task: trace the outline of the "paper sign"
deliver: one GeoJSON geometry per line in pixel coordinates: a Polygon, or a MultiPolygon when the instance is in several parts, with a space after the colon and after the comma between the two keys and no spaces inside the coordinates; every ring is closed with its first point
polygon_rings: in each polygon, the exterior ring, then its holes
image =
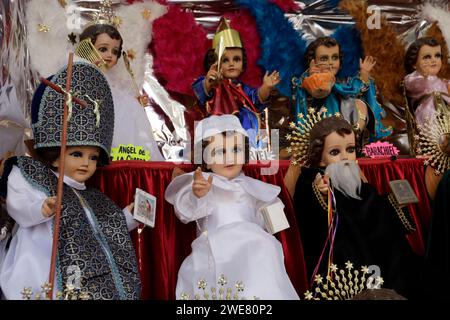
{"type": "Polygon", "coordinates": [[[112,148],[111,153],[111,160],[113,161],[124,160],[141,160],[148,161],[151,159],[150,152],[145,150],[142,146],[137,146],[130,144],[126,145],[118,144],[120,145],[116,148],[112,148]]]}
{"type": "Polygon", "coordinates": [[[375,142],[365,146],[363,149],[363,153],[367,156],[373,158],[380,158],[387,157],[396,156],[399,154],[399,150],[392,144],[387,142],[375,142]]]}

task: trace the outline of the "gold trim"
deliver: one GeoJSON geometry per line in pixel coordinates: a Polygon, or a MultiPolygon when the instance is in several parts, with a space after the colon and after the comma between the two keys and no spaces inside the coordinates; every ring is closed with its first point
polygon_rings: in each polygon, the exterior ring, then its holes
{"type": "Polygon", "coordinates": [[[392,193],[388,195],[388,197],[389,201],[395,210],[402,223],[402,224],[406,229],[409,233],[416,231],[416,228],[411,225],[411,224],[406,217],[405,213],[403,212],[402,208],[400,208],[399,204],[392,193]]]}
{"type": "Polygon", "coordinates": [[[312,188],[314,193],[322,208],[327,212],[328,212],[328,205],[325,201],[322,194],[318,188],[314,181],[312,183],[312,188]]]}

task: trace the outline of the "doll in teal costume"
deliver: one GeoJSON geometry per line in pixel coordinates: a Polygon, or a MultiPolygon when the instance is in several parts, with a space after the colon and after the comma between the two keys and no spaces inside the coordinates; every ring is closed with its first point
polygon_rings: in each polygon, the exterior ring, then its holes
{"type": "Polygon", "coordinates": [[[320,37],[311,43],[308,47],[305,54],[305,62],[309,67],[299,78],[294,77],[292,81],[293,87],[293,110],[296,117],[300,114],[307,115],[309,108],[313,108],[317,111],[324,106],[329,114],[341,113],[355,128],[361,131],[365,128],[370,132],[370,140],[379,140],[390,135],[392,131],[381,123],[381,119],[385,116],[385,112],[376,99],[376,90],[373,80],[369,78],[370,72],[375,64],[374,58],[368,57],[360,61],[360,72],[358,76],[352,76],[342,79],[323,74],[328,72],[336,76],[342,64],[342,55],[340,47],[337,41],[330,37],[320,37]]]}

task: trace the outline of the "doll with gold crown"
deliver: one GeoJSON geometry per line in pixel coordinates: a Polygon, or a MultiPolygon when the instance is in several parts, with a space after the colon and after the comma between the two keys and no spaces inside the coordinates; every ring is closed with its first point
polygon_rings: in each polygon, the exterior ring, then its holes
{"type": "Polygon", "coordinates": [[[230,27],[228,21],[223,17],[220,22],[216,33],[213,40],[213,48],[206,53],[204,63],[206,75],[198,78],[192,85],[193,90],[200,106],[205,109],[207,113],[212,115],[231,114],[238,116],[241,123],[245,130],[249,131],[250,146],[257,147],[259,143],[259,131],[261,127],[260,113],[266,108],[269,97],[272,90],[280,81],[280,77],[278,72],[274,71],[270,74],[266,71],[263,80],[263,84],[258,88],[253,88],[240,81],[239,77],[245,72],[247,60],[245,49],[238,31],[230,27]]]}

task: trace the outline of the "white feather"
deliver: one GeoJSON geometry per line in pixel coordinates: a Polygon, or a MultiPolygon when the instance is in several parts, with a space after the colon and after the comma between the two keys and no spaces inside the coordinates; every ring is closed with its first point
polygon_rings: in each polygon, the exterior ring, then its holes
{"type": "MultiPolygon", "coordinates": [[[[132,49],[136,54],[136,58],[130,61],[131,67],[135,75],[136,82],[139,88],[142,88],[144,80],[145,69],[146,65],[145,56],[148,47],[152,39],[152,25],[153,21],[160,17],[168,11],[166,7],[154,1],[147,0],[141,3],[135,3],[131,5],[123,5],[116,11],[116,15],[122,19],[122,24],[118,27],[123,39],[123,50],[126,51],[132,49]],[[146,9],[150,10],[151,14],[148,20],[144,18],[142,14],[146,9]]],[[[124,65],[122,58],[114,69],[114,81],[118,81],[122,87],[131,86],[131,82],[129,74],[124,65]]],[[[146,66],[152,68],[152,65],[146,66]]]]}
{"type": "Polygon", "coordinates": [[[440,29],[445,39],[448,48],[450,48],[450,8],[448,5],[443,7],[438,6],[434,6],[434,5],[430,3],[426,3],[423,7],[422,11],[422,15],[426,20],[431,21],[437,21],[440,29]]]}
{"type": "Polygon", "coordinates": [[[40,75],[47,77],[57,72],[67,61],[68,54],[67,47],[67,35],[70,33],[66,25],[66,18],[65,9],[60,6],[55,0],[33,0],[28,2],[26,9],[27,39],[27,43],[30,53],[30,59],[32,68],[37,71],[40,75]],[[38,24],[43,24],[49,27],[49,32],[42,32],[38,31],[38,24]]]}

